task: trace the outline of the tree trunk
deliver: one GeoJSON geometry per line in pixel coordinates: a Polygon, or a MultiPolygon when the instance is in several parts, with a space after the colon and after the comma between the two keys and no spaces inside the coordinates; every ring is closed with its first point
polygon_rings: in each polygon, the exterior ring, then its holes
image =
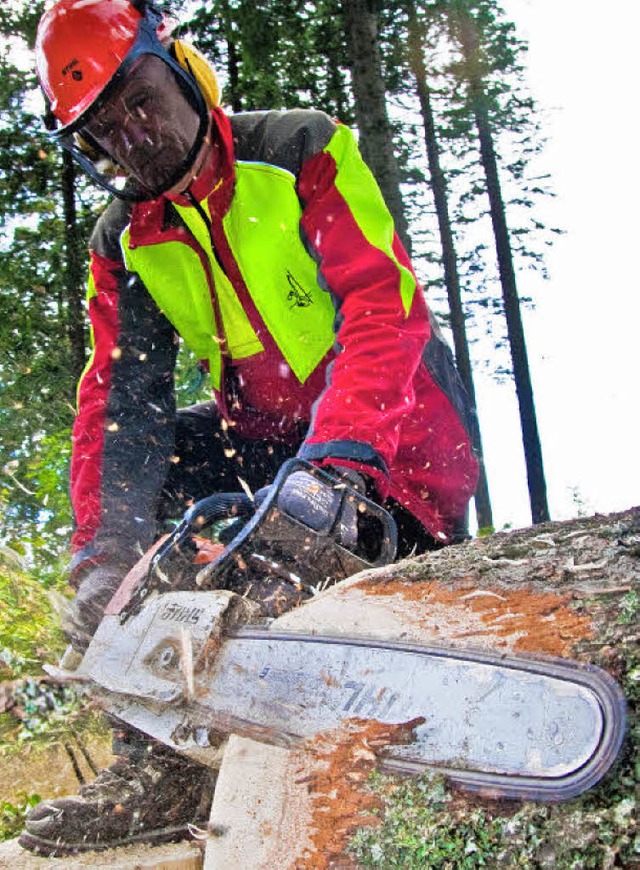
{"type": "Polygon", "coordinates": [[[460,43],[467,70],[471,102],[479,138],[481,158],[486,180],[503,297],[516,391],[519,408],[532,520],[534,524],[549,520],[545,475],[526,345],[509,236],[490,122],[487,110],[481,75],[478,71],[477,56],[477,38],[473,24],[467,16],[461,16],[459,23],[460,43]]]}
{"type": "Polygon", "coordinates": [[[393,147],[391,128],[386,108],[385,91],[378,37],[378,17],[374,0],[344,0],[342,8],[351,69],[356,119],[360,135],[360,149],[364,159],[375,177],[394,220],[397,233],[406,250],[411,254],[411,242],[400,187],[400,174],[393,147]]]}
{"type": "MultiPolygon", "coordinates": [[[[440,163],[439,151],[422,47],[423,41],[414,8],[409,14],[409,61],[414,76],[423,119],[430,177],[430,184],[433,194],[440,235],[444,273],[457,366],[474,410],[477,412],[476,396],[465,324],[465,316],[462,304],[456,249],[449,215],[446,182],[440,163]]],[[[483,529],[493,529],[493,518],[485,466],[479,419],[473,440],[480,464],[478,483],[474,497],[478,528],[483,529]]]]}
{"type": "Polygon", "coordinates": [[[242,101],[239,94],[239,67],[240,61],[237,48],[237,39],[233,32],[233,17],[229,7],[227,0],[221,3],[222,23],[225,37],[227,52],[227,83],[225,87],[225,92],[226,100],[231,106],[233,112],[238,112],[242,111],[242,101]]]}
{"type": "MultiPolygon", "coordinates": [[[[75,385],[81,376],[85,365],[86,344],[83,309],[85,257],[81,242],[75,198],[75,182],[76,174],[74,162],[67,150],[63,150],[61,175],[66,263],[65,267],[63,296],[66,308],[66,332],[70,350],[71,366],[71,381],[75,385]]],[[[49,130],[55,130],[57,122],[47,99],[43,118],[45,127],[49,130]]]]}

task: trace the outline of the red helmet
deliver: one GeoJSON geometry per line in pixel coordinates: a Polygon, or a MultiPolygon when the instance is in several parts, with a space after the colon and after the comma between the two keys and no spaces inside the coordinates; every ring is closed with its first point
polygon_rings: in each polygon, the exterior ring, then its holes
{"type": "MultiPolygon", "coordinates": [[[[36,41],[36,67],[41,84],[51,103],[52,111],[63,126],[71,124],[89,108],[115,74],[136,42],[140,23],[145,16],[130,0],[60,0],[42,18],[39,24],[36,41]]],[[[158,14],[156,32],[160,40],[169,33],[170,28],[165,18],[158,14]]]]}
{"type": "MultiPolygon", "coordinates": [[[[50,133],[98,183],[116,195],[131,200],[154,198],[169,189],[184,177],[201,148],[209,125],[209,106],[217,103],[218,91],[214,73],[193,49],[177,40],[167,47],[165,37],[170,35],[171,25],[152,0],[59,0],[40,20],[36,41],[36,67],[41,84],[50,102],[53,113],[62,125],[50,133]],[[165,86],[175,93],[176,87],[184,100],[179,103],[197,116],[197,129],[188,124],[182,130],[180,114],[170,112],[156,93],[155,106],[161,110],[153,116],[167,126],[170,113],[173,127],[180,127],[180,150],[172,153],[165,149],[165,163],[161,166],[147,149],[128,150],[126,159],[95,133],[95,121],[115,102],[120,106],[120,96],[137,74],[142,75],[154,56],[174,77],[165,86]],[[152,166],[158,170],[154,180],[147,174],[152,166]]],[[[145,138],[150,147],[158,146],[162,136],[159,125],[151,138],[148,115],[135,134],[145,138]]],[[[127,110],[121,129],[123,141],[132,116],[127,110]]]]}

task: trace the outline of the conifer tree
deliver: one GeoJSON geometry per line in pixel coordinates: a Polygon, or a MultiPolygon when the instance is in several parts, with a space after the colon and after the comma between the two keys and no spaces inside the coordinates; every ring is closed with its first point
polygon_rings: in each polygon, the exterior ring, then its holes
{"type": "Polygon", "coordinates": [[[344,0],[342,9],[351,73],[357,125],[360,132],[360,148],[365,161],[371,169],[379,185],[386,203],[394,219],[397,232],[407,251],[411,252],[411,240],[400,187],[400,174],[395,154],[391,127],[387,113],[385,87],[378,38],[378,0],[344,0]]]}
{"type": "MultiPolygon", "coordinates": [[[[423,121],[431,187],[436,211],[442,251],[442,260],[457,366],[474,410],[477,408],[475,388],[465,322],[466,318],[462,301],[455,241],[449,211],[447,185],[440,158],[440,153],[423,51],[426,40],[425,29],[411,0],[407,0],[408,28],[408,62],[414,78],[423,121]]],[[[477,431],[473,434],[480,466],[478,483],[474,497],[478,527],[482,530],[493,529],[492,509],[484,461],[484,454],[479,421],[477,431]]]]}
{"type": "Polygon", "coordinates": [[[495,97],[488,79],[492,67],[500,57],[503,72],[515,66],[518,47],[513,41],[511,26],[499,26],[497,19],[499,13],[494,0],[446,0],[446,10],[449,29],[460,51],[461,60],[457,67],[460,80],[464,82],[468,109],[475,123],[491,216],[517,397],[519,407],[532,521],[537,524],[549,519],[544,468],[525,338],[521,315],[513,257],[494,139],[491,111],[495,97]]]}

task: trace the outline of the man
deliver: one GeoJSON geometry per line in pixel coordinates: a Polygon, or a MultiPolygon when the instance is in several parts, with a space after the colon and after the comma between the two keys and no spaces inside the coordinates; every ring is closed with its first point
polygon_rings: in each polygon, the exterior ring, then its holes
{"type": "MultiPolygon", "coordinates": [[[[295,454],[355,482],[391,510],[399,526],[400,556],[446,544],[459,535],[478,474],[469,433],[472,421],[449,351],[440,338],[376,184],[361,158],[352,133],[318,111],[257,112],[227,116],[220,107],[214,72],[190,46],[171,38],[168,22],[152,4],[127,0],[60,0],[40,21],[36,49],[39,78],[60,126],[54,135],[97,181],[116,195],[92,233],[88,301],[95,349],[79,386],[79,408],[74,430],[71,491],[76,523],[73,539],[72,581],[78,590],[67,629],[78,650],[85,648],[122,576],[153,541],[161,518],[175,516],[190,502],[213,492],[240,489],[240,478],[254,491],[272,481],[281,462],[295,454]],[[176,412],[173,378],[178,334],[210,373],[215,401],[176,412]]],[[[180,836],[210,793],[203,771],[128,731],[121,759],[78,797],[45,802],[32,810],[21,842],[28,847],[55,852],[180,836]]]]}

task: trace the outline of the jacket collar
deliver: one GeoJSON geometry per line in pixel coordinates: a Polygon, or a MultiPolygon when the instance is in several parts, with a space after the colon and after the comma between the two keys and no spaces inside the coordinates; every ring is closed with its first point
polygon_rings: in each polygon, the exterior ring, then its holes
{"type": "MultiPolygon", "coordinates": [[[[233,195],[235,179],[233,137],[230,119],[221,108],[215,107],[211,113],[212,124],[211,133],[212,137],[218,144],[216,159],[208,161],[188,190],[199,203],[207,197],[211,216],[223,217],[229,209],[233,195]]],[[[130,229],[130,242],[132,247],[150,243],[166,229],[168,216],[166,212],[168,201],[187,207],[192,205],[192,201],[181,193],[159,197],[155,200],[135,203],[132,209],[130,229]]]]}
{"type": "MultiPolygon", "coordinates": [[[[230,119],[221,108],[215,107],[211,113],[211,138],[218,146],[215,159],[208,162],[190,186],[189,192],[199,203],[207,197],[211,213],[221,217],[228,211],[231,202],[235,177],[234,164],[233,139],[230,119]]],[[[191,206],[191,200],[180,193],[166,196],[170,201],[183,206],[191,206]]]]}

